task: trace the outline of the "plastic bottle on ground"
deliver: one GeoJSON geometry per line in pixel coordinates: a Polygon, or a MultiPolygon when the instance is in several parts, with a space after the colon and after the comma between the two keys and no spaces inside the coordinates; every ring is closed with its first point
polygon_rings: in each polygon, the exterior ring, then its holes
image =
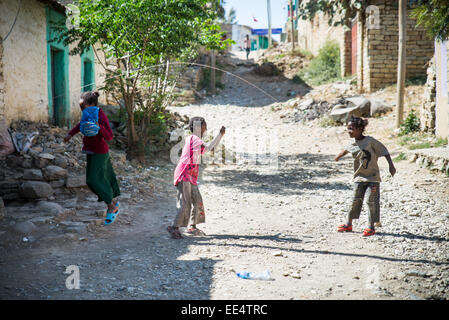
{"type": "Polygon", "coordinates": [[[237,273],[237,276],[243,279],[259,280],[263,280],[267,281],[272,280],[270,273],[267,269],[265,272],[257,274],[252,272],[247,272],[245,271],[237,273]]]}

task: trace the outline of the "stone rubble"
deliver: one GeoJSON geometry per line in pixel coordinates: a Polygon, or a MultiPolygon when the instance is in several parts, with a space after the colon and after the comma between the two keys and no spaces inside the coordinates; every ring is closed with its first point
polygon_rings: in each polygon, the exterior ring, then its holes
{"type": "MultiPolygon", "coordinates": [[[[28,151],[19,153],[15,152],[4,157],[0,157],[0,218],[7,230],[12,230],[26,236],[28,240],[32,242],[41,238],[47,232],[47,236],[61,232],[65,234],[83,234],[88,230],[92,230],[103,224],[105,212],[105,204],[97,201],[97,197],[92,195],[86,184],[85,170],[86,164],[86,155],[81,152],[82,146],[82,134],[75,135],[67,144],[62,141],[69,130],[65,128],[54,127],[47,124],[24,121],[17,121],[10,124],[11,131],[24,133],[31,132],[38,132],[34,139],[32,144],[28,151]],[[88,206],[82,206],[87,201],[88,206]]],[[[110,146],[110,153],[115,172],[119,181],[124,205],[135,203],[159,190],[157,172],[158,167],[145,168],[144,166],[127,161],[125,151],[116,148],[123,145],[120,134],[112,119],[113,132],[115,136],[110,146]]],[[[168,132],[159,143],[156,150],[166,153],[176,142],[171,141],[169,132],[181,127],[185,128],[188,121],[188,117],[182,117],[177,113],[172,115],[168,123],[168,132]]]]}

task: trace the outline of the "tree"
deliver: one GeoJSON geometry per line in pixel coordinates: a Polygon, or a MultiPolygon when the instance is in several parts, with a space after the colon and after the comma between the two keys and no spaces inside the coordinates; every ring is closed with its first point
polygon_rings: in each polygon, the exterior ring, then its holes
{"type": "Polygon", "coordinates": [[[430,37],[438,40],[443,41],[449,38],[449,2],[446,0],[414,0],[413,3],[417,5],[412,11],[411,16],[416,19],[417,25],[422,26],[426,29],[430,37]]]}
{"type": "Polygon", "coordinates": [[[226,23],[233,24],[237,23],[236,16],[236,12],[235,8],[231,7],[231,8],[227,14],[227,15],[224,21],[226,23]]]}
{"type": "Polygon", "coordinates": [[[298,17],[304,20],[312,20],[319,11],[325,14],[329,17],[328,24],[331,26],[335,26],[342,25],[345,27],[349,27],[350,19],[354,17],[356,13],[364,10],[366,6],[366,1],[358,0],[343,0],[339,1],[335,0],[314,0],[310,1],[301,3],[298,8],[298,17]]]}
{"type": "Polygon", "coordinates": [[[218,27],[213,22],[216,16],[215,11],[207,8],[208,0],[104,0],[100,1],[84,0],[78,0],[79,18],[78,26],[63,32],[62,36],[66,44],[74,44],[71,54],[79,54],[91,47],[105,69],[107,78],[102,89],[117,101],[123,100],[127,116],[127,127],[128,143],[127,156],[129,160],[136,159],[143,161],[145,145],[138,135],[135,124],[135,114],[137,102],[144,106],[159,101],[161,97],[166,97],[160,88],[167,88],[167,71],[171,62],[188,61],[194,56],[199,45],[221,48],[221,34],[218,27]],[[97,51],[99,43],[106,56],[106,61],[101,61],[97,51]],[[155,81],[166,83],[153,91],[147,90],[155,81]],[[151,91],[150,99],[145,102],[141,99],[151,91]]]}

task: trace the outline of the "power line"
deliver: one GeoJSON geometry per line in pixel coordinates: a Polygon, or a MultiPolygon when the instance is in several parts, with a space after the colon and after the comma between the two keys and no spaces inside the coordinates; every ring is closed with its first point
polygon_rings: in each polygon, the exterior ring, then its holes
{"type": "Polygon", "coordinates": [[[2,43],[7,40],[7,39],[11,33],[16,23],[20,10],[21,4],[21,0],[19,0],[19,3],[17,12],[13,23],[10,29],[10,30],[4,39],[0,39],[2,43]]]}

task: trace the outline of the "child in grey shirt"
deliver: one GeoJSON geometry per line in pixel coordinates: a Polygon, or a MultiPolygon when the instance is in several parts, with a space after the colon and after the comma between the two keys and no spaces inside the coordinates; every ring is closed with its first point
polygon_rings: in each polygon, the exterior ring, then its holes
{"type": "Polygon", "coordinates": [[[381,180],[379,168],[377,163],[378,157],[385,157],[389,164],[389,171],[393,177],[396,171],[388,151],[382,143],[372,137],[362,135],[368,122],[366,119],[352,116],[347,125],[348,132],[350,137],[355,139],[353,143],[345,147],[343,151],[339,153],[335,159],[336,162],[345,155],[349,153],[353,156],[354,162],[354,174],[353,178],[354,184],[354,197],[351,210],[348,215],[347,223],[339,226],[337,231],[342,232],[352,231],[352,219],[359,219],[365,193],[369,187],[370,193],[367,203],[369,210],[369,227],[364,230],[363,236],[370,236],[375,234],[375,223],[380,221],[380,184],[381,180]]]}

